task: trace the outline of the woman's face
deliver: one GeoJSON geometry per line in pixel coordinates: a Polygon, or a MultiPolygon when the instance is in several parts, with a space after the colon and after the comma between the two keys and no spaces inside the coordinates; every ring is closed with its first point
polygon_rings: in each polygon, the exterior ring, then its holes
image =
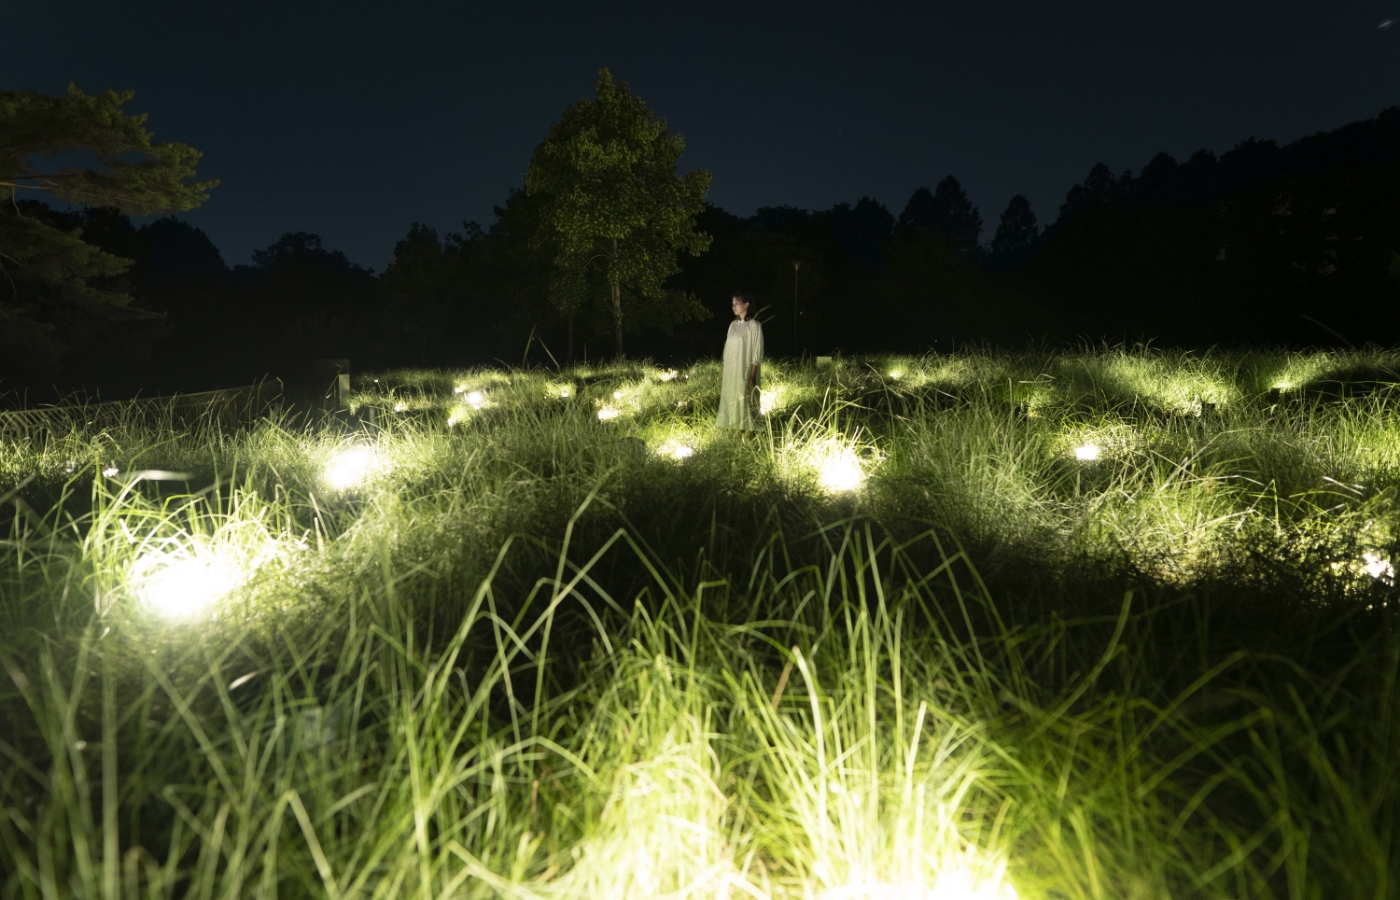
{"type": "Polygon", "coordinates": [[[737,296],[732,298],[732,308],[735,316],[746,319],[749,305],[737,296]]]}

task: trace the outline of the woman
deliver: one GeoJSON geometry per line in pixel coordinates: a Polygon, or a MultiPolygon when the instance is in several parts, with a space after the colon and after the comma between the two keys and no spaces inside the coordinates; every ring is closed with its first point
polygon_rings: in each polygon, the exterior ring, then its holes
{"type": "Polygon", "coordinates": [[[746,292],[738,291],[732,295],[731,304],[736,319],[729,327],[723,354],[723,372],[717,425],[724,428],[734,428],[743,431],[754,431],[758,429],[760,369],[764,349],[762,326],[752,315],[752,298],[746,292]]]}

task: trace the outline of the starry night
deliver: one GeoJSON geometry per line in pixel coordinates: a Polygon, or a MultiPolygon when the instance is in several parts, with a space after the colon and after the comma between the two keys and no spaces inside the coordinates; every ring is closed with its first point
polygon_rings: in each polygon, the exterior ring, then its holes
{"type": "Polygon", "coordinates": [[[1323,4],[739,4],[494,5],[415,1],[13,3],[0,49],[0,900],[750,898],[757,900],[1386,899],[1400,890],[1400,54],[1400,6],[1370,0],[1323,4]]]}

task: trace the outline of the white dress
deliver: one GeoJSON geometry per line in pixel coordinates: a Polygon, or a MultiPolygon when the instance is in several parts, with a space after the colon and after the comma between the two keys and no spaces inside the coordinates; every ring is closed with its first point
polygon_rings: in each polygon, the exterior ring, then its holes
{"type": "MultiPolygon", "coordinates": [[[[729,327],[723,354],[723,371],[717,424],[721,427],[757,430],[759,418],[759,399],[757,390],[751,392],[747,389],[748,375],[752,366],[761,366],[764,345],[762,328],[759,322],[752,319],[736,320],[729,327]]],[[[755,376],[755,385],[761,383],[755,376]]]]}

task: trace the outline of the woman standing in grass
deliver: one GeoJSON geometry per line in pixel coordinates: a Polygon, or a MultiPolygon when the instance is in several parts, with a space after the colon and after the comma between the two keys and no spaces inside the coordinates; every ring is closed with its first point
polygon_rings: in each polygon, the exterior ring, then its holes
{"type": "Polygon", "coordinates": [[[735,428],[744,431],[754,431],[758,428],[760,370],[764,347],[762,327],[752,315],[752,298],[745,291],[737,291],[732,296],[731,303],[736,319],[729,327],[723,354],[723,371],[717,424],[723,428],[735,428]]]}

